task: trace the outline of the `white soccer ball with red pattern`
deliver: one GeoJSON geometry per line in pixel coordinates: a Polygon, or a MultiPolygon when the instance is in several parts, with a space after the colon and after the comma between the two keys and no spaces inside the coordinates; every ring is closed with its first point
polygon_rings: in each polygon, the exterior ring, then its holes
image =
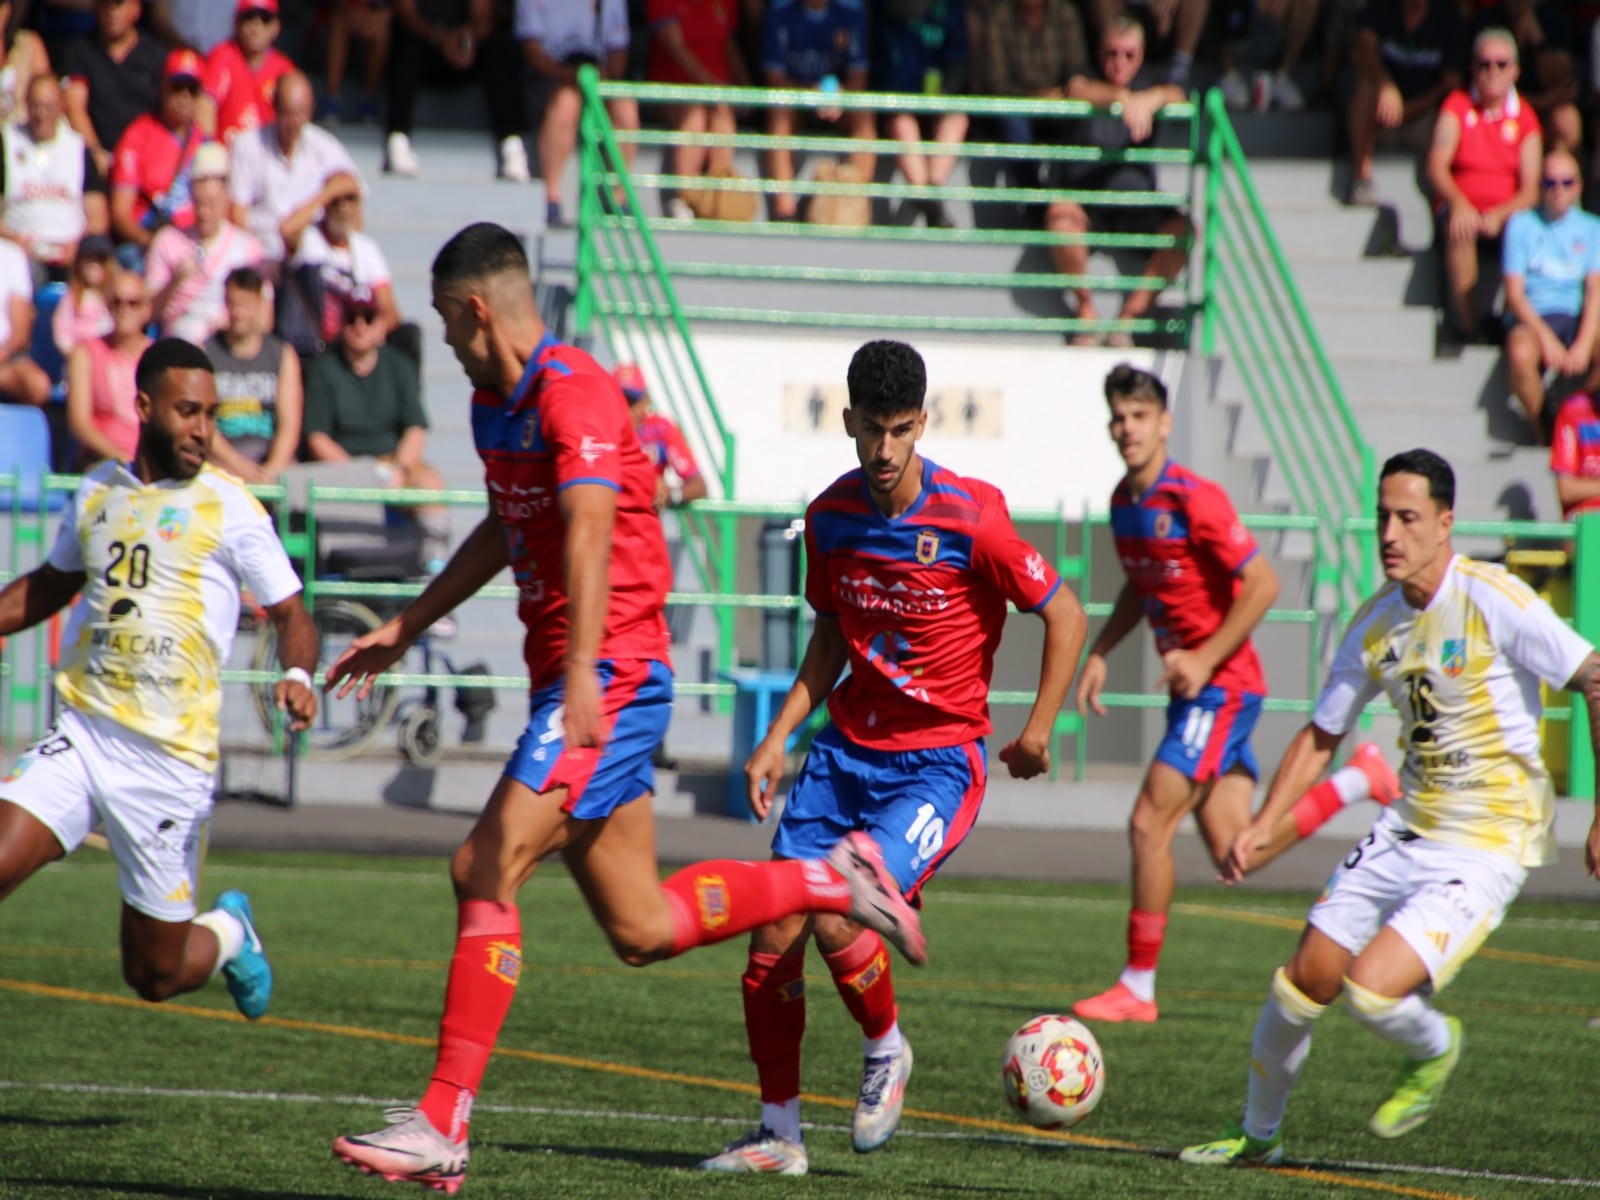
{"type": "Polygon", "coordinates": [[[1029,1124],[1042,1129],[1065,1129],[1078,1124],[1094,1110],[1104,1092],[1105,1072],[1101,1050],[1093,1034],[1079,1021],[1063,1015],[1041,1015],[1027,1022],[1012,1035],[1006,1046],[1000,1074],[1007,1104],[1029,1124]]]}

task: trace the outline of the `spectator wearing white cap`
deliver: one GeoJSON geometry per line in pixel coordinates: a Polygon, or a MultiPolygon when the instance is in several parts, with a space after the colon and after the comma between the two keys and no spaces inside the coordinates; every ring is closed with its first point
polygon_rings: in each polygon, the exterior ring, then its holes
{"type": "Polygon", "coordinates": [[[281,31],[278,0],[238,0],[233,35],[216,45],[206,57],[202,82],[204,92],[200,116],[202,126],[227,145],[239,131],[257,129],[273,121],[273,98],[278,82],[295,68],[291,60],[274,46],[281,31]]]}
{"type": "Polygon", "coordinates": [[[196,154],[192,170],[195,221],[187,231],[171,225],[157,231],[147,254],[146,278],[154,316],[164,335],[180,337],[200,345],[228,323],[223,283],[239,267],[258,267],[262,260],[262,248],[257,238],[229,220],[228,155],[220,143],[206,143],[196,154]]]}
{"type": "Polygon", "coordinates": [[[105,180],[82,138],[62,122],[62,88],[52,75],[35,76],[27,88],[24,121],[0,128],[0,235],[20,244],[30,258],[36,286],[47,279],[64,279],[82,238],[89,233],[107,233],[110,224],[105,180]]]}
{"type": "Polygon", "coordinates": [[[240,132],[232,146],[231,196],[234,222],[251,230],[260,240],[268,261],[281,264],[296,247],[302,233],[332,200],[350,191],[365,192],[359,172],[348,150],[334,135],[312,123],[313,97],[311,83],[301,71],[290,72],[279,81],[274,97],[274,122],[257,130],[240,132]]]}

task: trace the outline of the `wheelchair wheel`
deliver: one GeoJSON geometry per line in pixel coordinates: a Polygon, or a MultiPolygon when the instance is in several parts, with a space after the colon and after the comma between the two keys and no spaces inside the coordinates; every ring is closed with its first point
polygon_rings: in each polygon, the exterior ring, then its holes
{"type": "Polygon", "coordinates": [[[440,718],[437,709],[427,704],[421,704],[407,712],[401,722],[399,732],[399,746],[405,758],[413,766],[430,767],[438,763],[442,757],[443,746],[440,728],[440,718]]]}
{"type": "MultiPolygon", "coordinates": [[[[391,721],[401,698],[397,688],[379,682],[364,700],[357,700],[354,694],[340,700],[330,693],[319,696],[319,712],[314,725],[303,734],[307,751],[327,760],[351,757],[367,746],[391,721]]],[[[352,600],[333,598],[316,600],[311,614],[318,634],[318,674],[357,637],[381,627],[383,620],[370,607],[352,600]]],[[[263,671],[277,671],[278,665],[275,631],[267,624],[258,637],[252,668],[263,671]]],[[[272,684],[258,684],[251,692],[262,727],[270,733],[278,727],[279,716],[273,704],[272,684]]]]}

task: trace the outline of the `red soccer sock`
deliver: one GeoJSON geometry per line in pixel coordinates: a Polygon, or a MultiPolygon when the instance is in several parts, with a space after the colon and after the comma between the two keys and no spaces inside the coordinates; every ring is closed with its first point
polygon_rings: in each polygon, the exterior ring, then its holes
{"type": "Polygon", "coordinates": [[[780,1105],[799,1096],[801,1047],[807,1017],[803,972],[805,943],[784,956],[751,952],[742,981],[745,1022],[751,1057],[757,1068],[761,1102],[780,1105]]]}
{"type": "Polygon", "coordinates": [[[1308,837],[1343,807],[1345,803],[1334,781],[1332,777],[1314,786],[1295,803],[1291,811],[1294,818],[1297,833],[1301,839],[1308,837]]]}
{"type": "Polygon", "coordinates": [[[851,944],[840,950],[823,955],[847,1009],[869,1039],[882,1037],[893,1027],[897,1018],[897,1006],[894,993],[889,957],[878,933],[865,929],[851,944]]]}
{"type": "Polygon", "coordinates": [[[1154,971],[1157,966],[1167,924],[1167,916],[1134,908],[1130,912],[1127,930],[1128,958],[1127,967],[1137,970],[1154,971]]]}
{"type": "Polygon", "coordinates": [[[672,910],[674,926],[672,957],[696,946],[712,944],[798,912],[828,912],[848,915],[850,908],[849,886],[838,873],[822,861],[785,860],[756,863],[733,860],[710,860],[687,867],[671,876],[662,885],[672,910]]]}
{"type": "Polygon", "coordinates": [[[470,899],[459,904],[456,949],[451,962],[434,1071],[419,1107],[439,1131],[457,1142],[466,1140],[472,1103],[515,992],[522,964],[520,916],[515,905],[470,899]]]}

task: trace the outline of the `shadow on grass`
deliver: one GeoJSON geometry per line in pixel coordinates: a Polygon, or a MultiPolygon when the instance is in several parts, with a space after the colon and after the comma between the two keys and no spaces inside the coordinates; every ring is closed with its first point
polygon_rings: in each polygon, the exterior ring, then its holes
{"type": "Polygon", "coordinates": [[[291,1191],[244,1188],[220,1188],[199,1185],[185,1186],[162,1183],[62,1178],[19,1180],[0,1176],[0,1194],[10,1197],[24,1197],[35,1191],[49,1191],[87,1200],[97,1196],[144,1196],[159,1197],[163,1200],[315,1200],[319,1196],[334,1200],[350,1196],[349,1190],[341,1189],[312,1193],[301,1187],[291,1191]]]}
{"type": "Polygon", "coordinates": [[[104,1116],[54,1119],[20,1115],[0,1114],[0,1127],[19,1126],[58,1129],[96,1129],[112,1127],[124,1123],[122,1118],[104,1116]]]}
{"type": "MultiPolygon", "coordinates": [[[[497,1142],[495,1150],[532,1155],[555,1154],[578,1159],[618,1162],[655,1168],[668,1168],[698,1172],[698,1165],[707,1155],[701,1154],[573,1145],[568,1146],[497,1142]]],[[[809,1173],[816,1176],[846,1178],[853,1173],[833,1169],[813,1169],[809,1173]]],[[[719,1177],[716,1173],[701,1173],[708,1181],[719,1177]]],[[[748,1182],[748,1176],[722,1176],[729,1178],[744,1178],[748,1182]]]]}

